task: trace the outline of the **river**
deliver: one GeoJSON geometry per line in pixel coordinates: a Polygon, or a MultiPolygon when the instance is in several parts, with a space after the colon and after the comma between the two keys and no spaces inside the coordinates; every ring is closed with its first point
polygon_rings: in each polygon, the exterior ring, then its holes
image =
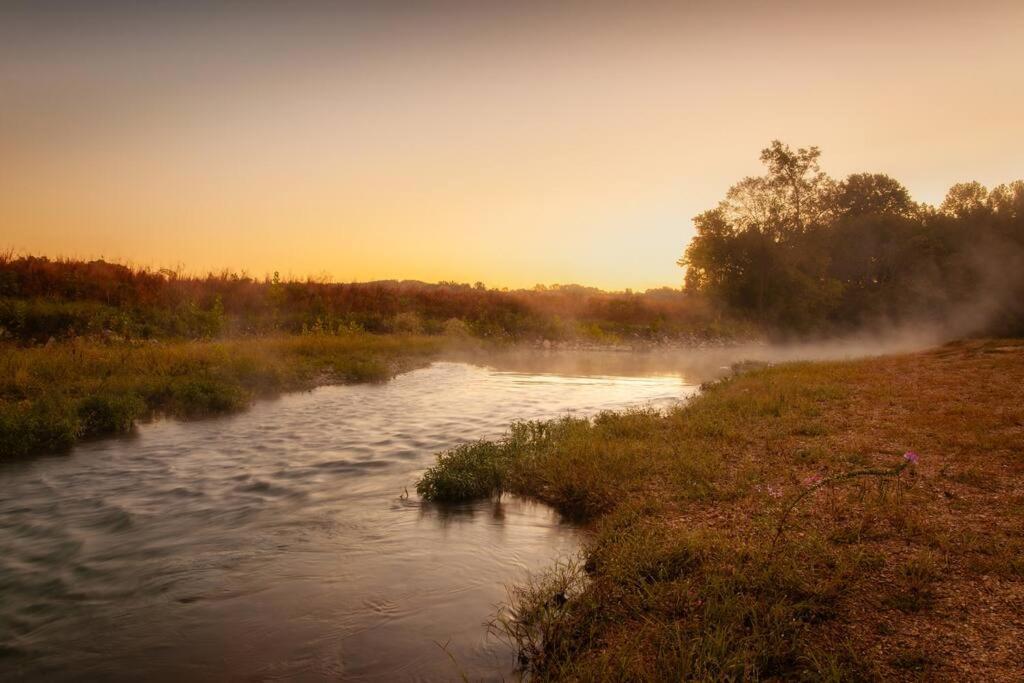
{"type": "Polygon", "coordinates": [[[142,425],[130,436],[81,444],[70,453],[0,465],[0,677],[57,680],[412,680],[513,678],[514,653],[483,626],[505,596],[505,586],[577,550],[580,533],[546,506],[511,497],[443,509],[420,502],[413,491],[416,479],[440,450],[468,440],[500,436],[514,419],[583,415],[635,405],[667,406],[695,392],[695,384],[678,370],[618,363],[609,374],[598,361],[549,363],[510,359],[494,365],[441,361],[380,384],[323,387],[256,403],[250,410],[232,416],[188,422],[163,420],[142,425]]]}

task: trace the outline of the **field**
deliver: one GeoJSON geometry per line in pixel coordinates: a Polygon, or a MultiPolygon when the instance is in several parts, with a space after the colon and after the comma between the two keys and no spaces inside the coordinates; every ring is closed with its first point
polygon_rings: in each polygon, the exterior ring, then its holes
{"type": "Polygon", "coordinates": [[[592,530],[585,554],[514,590],[492,625],[496,633],[517,643],[523,665],[539,680],[794,679],[827,680],[1020,680],[1024,675],[1024,468],[1024,343],[992,340],[955,343],[927,353],[836,363],[800,363],[749,370],[710,386],[689,404],[664,414],[641,411],[514,426],[504,441],[475,443],[447,452],[419,483],[420,494],[435,500],[459,500],[510,491],[544,500],[592,530]]]}

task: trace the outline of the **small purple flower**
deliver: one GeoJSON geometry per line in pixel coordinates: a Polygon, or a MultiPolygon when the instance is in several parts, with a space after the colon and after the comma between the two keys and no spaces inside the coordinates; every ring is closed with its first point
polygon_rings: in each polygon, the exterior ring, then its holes
{"type": "Polygon", "coordinates": [[[917,453],[913,451],[907,451],[903,456],[906,461],[911,464],[918,464],[919,457],[917,453]]]}
{"type": "Polygon", "coordinates": [[[821,482],[823,478],[820,474],[813,474],[803,479],[803,484],[807,486],[812,486],[821,482]]]}

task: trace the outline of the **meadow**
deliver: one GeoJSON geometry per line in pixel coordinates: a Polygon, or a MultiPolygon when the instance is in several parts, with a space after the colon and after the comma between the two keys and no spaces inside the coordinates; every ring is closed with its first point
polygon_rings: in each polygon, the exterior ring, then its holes
{"type": "Polygon", "coordinates": [[[592,530],[585,553],[510,591],[509,601],[494,618],[492,629],[518,646],[521,665],[537,680],[918,680],[922,678],[1020,680],[1024,649],[1015,629],[1024,619],[1024,409],[1018,397],[1024,374],[1024,343],[993,340],[954,343],[927,353],[844,362],[790,364],[748,369],[710,386],[686,404],[666,412],[642,410],[514,425],[503,440],[472,443],[442,454],[416,487],[424,498],[440,502],[514,493],[545,501],[592,530]]]}

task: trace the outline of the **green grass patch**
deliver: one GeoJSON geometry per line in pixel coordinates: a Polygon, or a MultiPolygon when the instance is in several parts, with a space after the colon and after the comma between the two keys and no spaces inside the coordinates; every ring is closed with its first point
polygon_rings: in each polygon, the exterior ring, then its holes
{"type": "Polygon", "coordinates": [[[66,450],[79,439],[128,432],[138,420],[156,414],[192,418],[235,411],[246,407],[254,398],[284,391],[309,388],[319,383],[380,381],[438,351],[442,342],[436,338],[353,333],[341,335],[282,336],[215,341],[126,343],[105,344],[82,338],[41,347],[21,347],[10,344],[0,344],[0,459],[36,453],[66,450]]]}

